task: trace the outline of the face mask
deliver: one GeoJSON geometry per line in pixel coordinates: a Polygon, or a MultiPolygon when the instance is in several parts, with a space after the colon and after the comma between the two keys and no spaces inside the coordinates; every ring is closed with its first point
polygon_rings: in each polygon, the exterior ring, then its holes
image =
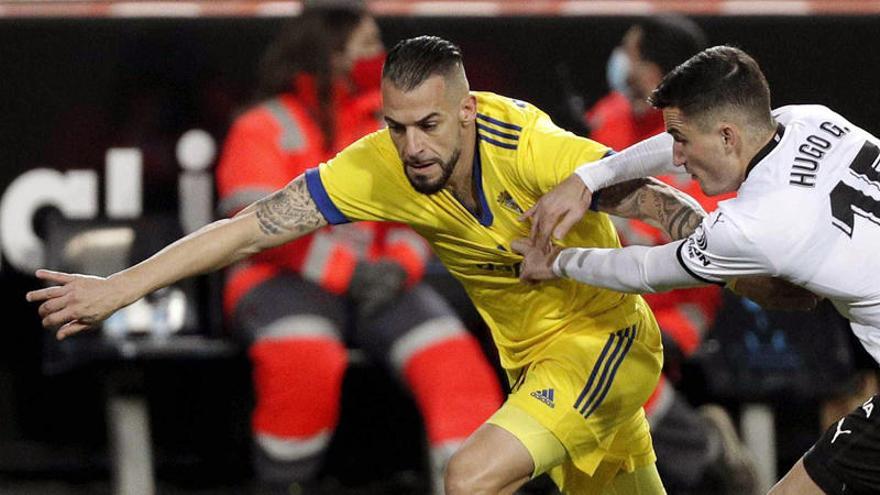
{"type": "Polygon", "coordinates": [[[353,65],[351,72],[351,79],[355,87],[356,93],[364,93],[370,91],[374,91],[380,89],[382,70],[386,55],[384,51],[372,57],[358,59],[353,65]]]}
{"type": "Polygon", "coordinates": [[[606,77],[608,85],[610,89],[628,95],[630,91],[627,81],[630,70],[630,62],[628,57],[620,46],[614,49],[608,60],[606,68],[606,77]]]}

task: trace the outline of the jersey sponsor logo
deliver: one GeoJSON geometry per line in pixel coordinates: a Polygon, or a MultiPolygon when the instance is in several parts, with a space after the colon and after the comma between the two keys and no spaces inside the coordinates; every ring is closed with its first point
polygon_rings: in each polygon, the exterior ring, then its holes
{"type": "Polygon", "coordinates": [[[531,392],[530,395],[535,398],[542,402],[551,408],[555,408],[554,395],[554,389],[550,388],[531,392]]]}
{"type": "Polygon", "coordinates": [[[488,263],[478,263],[474,265],[476,269],[487,272],[491,272],[496,274],[500,274],[513,277],[519,277],[521,267],[521,263],[508,264],[488,263]]]}
{"type": "Polygon", "coordinates": [[[521,215],[523,212],[522,208],[517,204],[510,194],[506,191],[502,191],[498,196],[496,200],[500,205],[516,213],[521,215]]]}
{"type": "Polygon", "coordinates": [[[842,427],[844,422],[846,418],[842,418],[837,424],[835,433],[831,441],[832,445],[836,441],[839,436],[845,434],[852,434],[852,430],[843,430],[842,427]]]}

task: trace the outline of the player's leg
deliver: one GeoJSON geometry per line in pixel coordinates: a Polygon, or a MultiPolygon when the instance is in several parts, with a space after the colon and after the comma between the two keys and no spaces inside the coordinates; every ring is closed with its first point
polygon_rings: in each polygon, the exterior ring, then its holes
{"type": "Polygon", "coordinates": [[[405,293],[390,307],[355,331],[355,342],[373,358],[386,363],[412,392],[424,421],[435,493],[443,494],[443,472],[449,458],[480,425],[501,405],[502,396],[496,375],[483,354],[478,342],[465,328],[448,304],[435,292],[427,286],[420,285],[405,293]]]}
{"type": "MultiPolygon", "coordinates": [[[[538,474],[547,472],[565,494],[601,493],[620,471],[632,472],[653,464],[655,457],[652,449],[648,424],[641,407],[655,386],[661,365],[659,333],[651,317],[610,334],[573,333],[570,337],[557,340],[536,358],[526,369],[512,373],[512,391],[503,407],[488,421],[511,435],[481,435],[490,428],[483,429],[451,461],[447,478],[451,486],[461,491],[451,493],[507,493],[538,474]],[[484,465],[488,456],[501,454],[500,448],[506,448],[502,465],[492,464],[484,465]],[[514,437],[523,448],[515,448],[514,437]]],[[[645,483],[645,494],[663,494],[662,487],[645,483]]]]}
{"type": "Polygon", "coordinates": [[[625,452],[623,446],[633,438],[633,434],[641,430],[643,424],[637,415],[623,425],[619,433],[609,448],[608,457],[604,458],[590,474],[580,469],[570,460],[551,470],[550,475],[565,494],[636,495],[665,495],[666,492],[655,462],[640,463],[634,466],[631,462],[624,460],[618,455],[609,454],[612,452],[625,452]]]}
{"type": "Polygon", "coordinates": [[[770,492],[774,495],[806,495],[826,493],[833,495],[872,493],[880,493],[880,395],[875,395],[831,426],[803,457],[770,492]]]}
{"type": "Polygon", "coordinates": [[[533,477],[559,465],[567,459],[566,449],[554,434],[520,408],[507,403],[473,434],[449,462],[446,474],[446,495],[473,494],[511,494],[533,477]]]}
{"type": "Polygon", "coordinates": [[[347,352],[340,338],[340,329],[345,307],[336,297],[292,274],[280,274],[264,280],[250,288],[236,301],[234,314],[236,327],[244,332],[249,345],[249,356],[252,362],[255,405],[252,417],[255,473],[267,494],[275,486],[284,494],[289,484],[309,482],[315,478],[337,424],[343,375],[347,364],[347,352]]]}
{"type": "MultiPolygon", "coordinates": [[[[556,406],[575,413],[564,417],[563,438],[571,460],[549,473],[564,493],[603,493],[607,489],[626,492],[636,488],[643,494],[661,495],[665,493],[657,475],[649,425],[642,407],[656,386],[661,364],[661,352],[659,331],[652,317],[646,310],[642,319],[636,323],[607,335],[589,335],[564,342],[565,347],[554,352],[562,358],[553,363],[539,363],[539,367],[551,365],[563,368],[574,365],[568,374],[573,380],[560,389],[575,389],[574,400],[567,391],[565,397],[557,396],[556,406]]],[[[563,375],[561,370],[550,373],[555,377],[563,375]]],[[[530,389],[527,378],[525,388],[530,389]]]]}

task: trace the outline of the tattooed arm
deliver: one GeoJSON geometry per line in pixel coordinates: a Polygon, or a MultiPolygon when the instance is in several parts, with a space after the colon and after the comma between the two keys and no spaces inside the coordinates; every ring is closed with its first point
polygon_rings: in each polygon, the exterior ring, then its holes
{"type": "Polygon", "coordinates": [[[620,217],[643,220],[662,229],[674,240],[685,238],[693,232],[706,215],[702,207],[692,198],[686,194],[653,178],[645,178],[632,180],[608,187],[602,190],[598,203],[598,210],[620,217]]]}
{"type": "Polygon", "coordinates": [[[60,285],[27,293],[27,300],[42,302],[39,311],[44,327],[60,327],[57,336],[62,338],[95,325],[117,310],[132,303],[144,295],[188,277],[216,270],[258,252],[287,242],[314,231],[327,223],[310,196],[303,176],[299,176],[284,188],[246,208],[233,218],[216,221],[173,243],[143,262],[105,278],[38,270],[37,277],[60,285]]]}
{"type": "MultiPolygon", "coordinates": [[[[513,243],[514,250],[522,254],[521,279],[528,282],[548,280],[562,276],[595,286],[626,292],[648,293],[703,284],[682,268],[678,258],[678,242],[653,247],[635,246],[619,249],[575,248],[562,249],[553,245],[548,249],[530,239],[521,239],[513,243]]],[[[598,204],[599,210],[622,217],[646,220],[664,229],[673,240],[683,239],[693,233],[706,214],[694,200],[685,194],[654,179],[636,179],[603,189],[598,204]]],[[[726,278],[731,289],[768,309],[809,310],[817,305],[819,298],[813,294],[784,280],[763,276],[738,276],[726,278]]]]}
{"type": "MultiPolygon", "coordinates": [[[[667,258],[675,261],[677,243],[655,248],[636,246],[621,249],[575,248],[562,249],[552,245],[549,250],[531,240],[515,241],[512,248],[525,256],[521,265],[521,280],[532,282],[565,276],[592,285],[627,292],[653,292],[676,287],[684,287],[702,284],[676,263],[666,263],[667,258]],[[647,269],[659,266],[661,270],[647,269]],[[588,256],[592,262],[584,263],[588,256]]],[[[630,180],[602,189],[598,202],[599,211],[626,218],[641,219],[663,229],[674,240],[684,239],[694,232],[707,213],[688,195],[652,178],[630,180]]]]}
{"type": "Polygon", "coordinates": [[[277,246],[295,239],[327,225],[327,221],[319,211],[308,190],[306,184],[305,177],[301,175],[292,181],[284,188],[267,197],[252,204],[238,213],[235,217],[244,216],[254,214],[259,223],[259,227],[264,236],[260,245],[267,244],[261,250],[277,246]]]}

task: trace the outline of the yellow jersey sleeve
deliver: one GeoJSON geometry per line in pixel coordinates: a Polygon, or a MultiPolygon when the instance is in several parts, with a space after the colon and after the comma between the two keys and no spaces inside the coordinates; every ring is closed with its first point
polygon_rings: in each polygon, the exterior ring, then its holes
{"type": "Polygon", "coordinates": [[[399,160],[386,130],[381,130],[366,136],[346,148],[330,160],[306,172],[306,180],[309,191],[319,210],[331,224],[337,224],[364,220],[409,222],[413,220],[411,213],[416,210],[412,205],[412,197],[415,192],[408,184],[399,160]]]}

